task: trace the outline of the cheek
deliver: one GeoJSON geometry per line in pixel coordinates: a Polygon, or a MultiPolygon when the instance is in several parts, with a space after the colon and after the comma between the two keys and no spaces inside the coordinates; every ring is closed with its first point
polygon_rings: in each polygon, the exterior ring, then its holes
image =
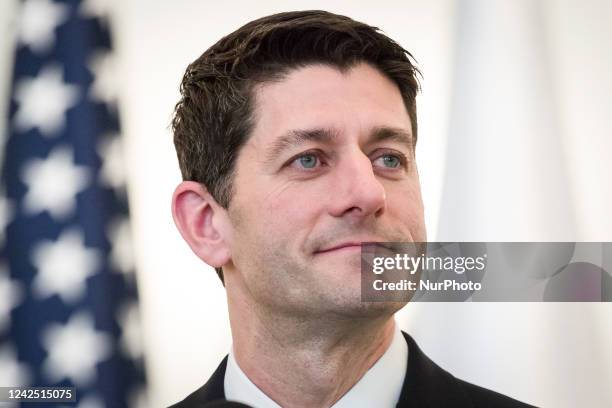
{"type": "Polygon", "coordinates": [[[262,208],[263,214],[270,223],[270,227],[280,230],[290,230],[295,231],[301,229],[308,229],[309,224],[313,223],[317,216],[321,210],[321,205],[324,196],[321,193],[321,186],[314,183],[309,184],[299,182],[289,181],[271,191],[262,201],[262,208]]]}
{"type": "Polygon", "coordinates": [[[305,238],[312,226],[314,217],[313,212],[313,200],[306,201],[298,199],[303,195],[287,195],[285,196],[279,196],[275,199],[267,201],[263,207],[258,221],[261,225],[267,238],[275,241],[279,240],[289,247],[292,242],[305,238]]]}
{"type": "Polygon", "coordinates": [[[405,227],[409,228],[415,238],[414,233],[418,236],[422,236],[422,231],[424,228],[424,215],[423,206],[419,184],[412,182],[400,188],[386,189],[387,206],[390,217],[398,222],[405,227]]]}
{"type": "Polygon", "coordinates": [[[385,190],[388,206],[396,206],[401,205],[402,208],[412,211],[418,211],[422,209],[422,202],[420,186],[418,179],[413,180],[411,179],[397,183],[393,182],[385,185],[385,190]]]}

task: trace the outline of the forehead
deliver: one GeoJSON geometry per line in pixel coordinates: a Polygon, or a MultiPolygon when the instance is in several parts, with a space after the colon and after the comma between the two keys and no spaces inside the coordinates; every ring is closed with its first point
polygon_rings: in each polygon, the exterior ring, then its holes
{"type": "Polygon", "coordinates": [[[390,80],[377,69],[366,63],[361,63],[343,72],[335,67],[324,65],[312,65],[291,71],[279,81],[267,82],[256,87],[254,91],[255,101],[254,117],[256,121],[250,141],[257,145],[272,141],[277,137],[291,129],[328,128],[337,130],[341,135],[356,135],[367,134],[372,128],[385,127],[411,129],[410,120],[397,85],[390,80]]]}

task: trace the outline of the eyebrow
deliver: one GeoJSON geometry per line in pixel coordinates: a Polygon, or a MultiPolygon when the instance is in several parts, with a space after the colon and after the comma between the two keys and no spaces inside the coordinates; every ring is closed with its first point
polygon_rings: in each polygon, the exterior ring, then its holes
{"type": "Polygon", "coordinates": [[[397,143],[405,146],[406,148],[413,149],[414,145],[411,131],[402,128],[390,127],[376,127],[371,133],[371,135],[367,143],[369,144],[373,144],[384,141],[396,142],[397,143]]]}
{"type": "MultiPolygon", "coordinates": [[[[295,130],[291,130],[274,141],[268,149],[264,161],[267,163],[271,163],[282,154],[285,150],[302,145],[307,142],[331,143],[338,138],[339,132],[332,128],[313,128],[315,129],[295,130]]],[[[371,132],[366,144],[373,144],[385,141],[389,141],[398,143],[410,149],[414,147],[413,143],[411,131],[402,128],[381,126],[374,128],[371,132]]]]}
{"type": "Polygon", "coordinates": [[[330,143],[337,139],[338,134],[334,129],[322,128],[313,128],[315,129],[299,130],[292,130],[283,135],[273,142],[269,148],[265,156],[265,163],[272,163],[282,152],[290,148],[298,146],[308,142],[330,143]]]}

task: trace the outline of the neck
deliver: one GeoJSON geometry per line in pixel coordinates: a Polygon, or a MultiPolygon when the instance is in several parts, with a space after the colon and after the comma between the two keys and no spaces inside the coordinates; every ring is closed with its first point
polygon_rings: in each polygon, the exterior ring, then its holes
{"type": "Polygon", "coordinates": [[[331,406],[353,387],[384,353],[388,349],[394,334],[395,322],[391,314],[376,317],[350,318],[334,316],[312,318],[281,315],[252,307],[243,299],[228,297],[228,303],[232,333],[234,354],[238,365],[253,383],[269,397],[281,406],[304,407],[316,407],[331,406]]]}

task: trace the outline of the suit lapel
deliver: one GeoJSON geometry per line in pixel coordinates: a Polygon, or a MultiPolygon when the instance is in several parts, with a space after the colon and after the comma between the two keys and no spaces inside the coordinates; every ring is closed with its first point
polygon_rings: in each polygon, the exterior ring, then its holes
{"type": "Polygon", "coordinates": [[[397,406],[402,408],[417,407],[423,407],[434,408],[451,406],[461,408],[472,408],[473,404],[462,388],[457,382],[456,378],[438,366],[422,352],[412,337],[406,333],[402,332],[408,344],[409,351],[408,356],[408,365],[400,397],[397,406]]]}
{"type": "Polygon", "coordinates": [[[224,380],[228,357],[226,356],[209,379],[205,384],[182,401],[176,405],[176,408],[191,408],[202,407],[203,404],[218,400],[222,400],[225,399],[224,388],[224,380]]]}

